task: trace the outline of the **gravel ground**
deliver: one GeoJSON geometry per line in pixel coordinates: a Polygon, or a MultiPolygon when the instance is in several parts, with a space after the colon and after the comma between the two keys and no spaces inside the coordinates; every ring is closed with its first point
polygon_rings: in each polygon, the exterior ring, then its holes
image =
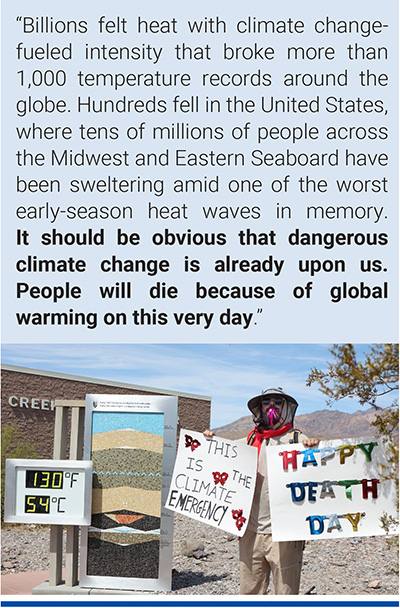
{"type": "MultiPolygon", "coordinates": [[[[395,549],[389,549],[384,537],[361,537],[363,538],[307,541],[305,550],[300,594],[335,595],[398,595],[398,575],[393,572],[397,567],[397,557],[395,549]]],[[[175,513],[175,522],[172,593],[187,595],[236,595],[239,591],[238,542],[237,537],[175,513]],[[197,557],[187,557],[181,554],[182,541],[191,538],[204,542],[204,550],[197,553],[197,557]]],[[[48,569],[49,529],[32,525],[4,527],[2,533],[2,573],[19,572],[48,569]]],[[[270,587],[268,593],[273,594],[270,587]]]]}

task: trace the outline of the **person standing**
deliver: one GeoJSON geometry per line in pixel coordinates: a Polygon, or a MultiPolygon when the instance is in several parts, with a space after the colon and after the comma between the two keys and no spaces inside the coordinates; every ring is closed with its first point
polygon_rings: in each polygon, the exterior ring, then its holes
{"type": "MultiPolygon", "coordinates": [[[[301,439],[304,446],[309,448],[318,444],[318,439],[309,439],[293,427],[295,414],[298,406],[298,402],[281,388],[281,387],[266,389],[260,394],[250,399],[247,405],[253,416],[255,427],[248,436],[247,443],[258,449],[258,463],[256,484],[250,517],[246,531],[239,543],[240,571],[240,595],[266,595],[271,575],[273,580],[276,595],[297,595],[299,591],[304,541],[272,542],[272,535],[267,473],[267,446],[296,443],[301,439]]],[[[214,435],[213,431],[207,430],[203,434],[209,438],[214,435]]]]}

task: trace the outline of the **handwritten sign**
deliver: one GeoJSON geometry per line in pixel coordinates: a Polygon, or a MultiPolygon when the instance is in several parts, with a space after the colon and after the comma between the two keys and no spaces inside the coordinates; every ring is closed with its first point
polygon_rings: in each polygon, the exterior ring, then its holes
{"type": "Polygon", "coordinates": [[[244,534],[249,518],[254,491],[257,467],[257,450],[245,444],[216,437],[207,438],[202,434],[186,430],[181,430],[177,456],[169,493],[165,507],[239,536],[244,534]]]}
{"type": "Polygon", "coordinates": [[[271,446],[267,448],[267,457],[273,541],[277,541],[381,535],[386,533],[382,527],[380,520],[383,514],[396,515],[396,490],[394,482],[382,478],[382,465],[387,464],[384,447],[382,443],[373,439],[347,439],[320,442],[316,448],[308,449],[301,444],[295,444],[288,446],[271,446]]]}

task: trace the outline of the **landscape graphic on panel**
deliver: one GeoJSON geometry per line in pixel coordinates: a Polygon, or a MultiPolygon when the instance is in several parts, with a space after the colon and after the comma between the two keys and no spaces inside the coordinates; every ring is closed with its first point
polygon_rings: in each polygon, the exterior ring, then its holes
{"type": "Polygon", "coordinates": [[[98,576],[140,578],[159,578],[160,529],[164,417],[163,413],[108,412],[93,412],[91,457],[93,466],[92,522],[88,532],[87,575],[98,576]]]}

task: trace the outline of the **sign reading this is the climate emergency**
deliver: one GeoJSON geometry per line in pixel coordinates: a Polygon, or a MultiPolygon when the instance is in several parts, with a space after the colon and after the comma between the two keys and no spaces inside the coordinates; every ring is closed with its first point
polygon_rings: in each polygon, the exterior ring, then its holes
{"type": "Polygon", "coordinates": [[[239,536],[244,534],[249,518],[255,485],[257,466],[257,450],[242,443],[217,437],[207,438],[202,434],[186,430],[181,430],[177,456],[169,493],[165,507],[239,536]]]}
{"type": "Polygon", "coordinates": [[[271,446],[267,448],[267,457],[273,541],[277,541],[381,535],[386,534],[382,526],[381,518],[385,513],[396,518],[396,489],[394,481],[387,480],[384,474],[388,464],[383,443],[372,439],[347,439],[320,442],[315,448],[305,448],[301,443],[288,446],[271,446]]]}

